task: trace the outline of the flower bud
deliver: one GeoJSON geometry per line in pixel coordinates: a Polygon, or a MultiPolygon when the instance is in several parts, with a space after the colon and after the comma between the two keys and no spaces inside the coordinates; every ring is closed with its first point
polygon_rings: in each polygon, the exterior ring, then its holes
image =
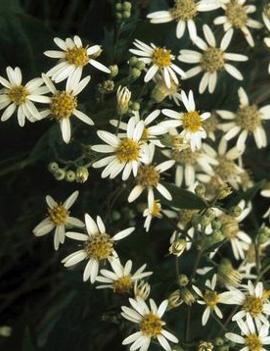
{"type": "Polygon", "coordinates": [[[127,113],[131,96],[131,92],[130,91],[127,87],[123,87],[120,85],[117,90],[116,96],[117,98],[117,110],[120,115],[127,113]]]}
{"type": "Polygon", "coordinates": [[[85,183],[87,180],[89,176],[89,172],[87,168],[85,167],[78,167],[76,171],[76,181],[79,183],[85,183]]]}
{"type": "Polygon", "coordinates": [[[59,168],[54,174],[55,179],[59,181],[63,180],[65,177],[66,171],[63,169],[59,168]]]}
{"type": "Polygon", "coordinates": [[[52,163],[49,163],[48,168],[49,172],[53,173],[58,170],[59,166],[58,163],[54,162],[50,162],[52,163]]]}
{"type": "Polygon", "coordinates": [[[135,67],[136,65],[136,69],[137,68],[142,71],[142,69],[143,71],[145,67],[145,63],[139,60],[136,64],[135,67]]]}
{"type": "Polygon", "coordinates": [[[140,70],[136,68],[132,68],[131,73],[131,77],[134,79],[136,79],[140,77],[141,76],[141,72],[140,70]]]}
{"type": "Polygon", "coordinates": [[[109,68],[111,73],[110,74],[111,77],[113,78],[117,76],[119,72],[119,70],[118,65],[114,64],[116,65],[110,65],[109,68]]]}
{"type": "Polygon", "coordinates": [[[131,2],[127,1],[125,1],[124,3],[123,1],[122,7],[124,11],[131,11],[132,6],[131,2]]]}
{"type": "Polygon", "coordinates": [[[170,310],[176,308],[182,304],[183,302],[181,295],[179,290],[177,290],[175,291],[169,295],[168,300],[168,305],[167,310],[170,310]]]}
{"type": "Polygon", "coordinates": [[[200,183],[200,184],[197,185],[195,189],[195,191],[196,195],[197,195],[202,198],[205,196],[206,189],[204,185],[200,183]]]}
{"type": "Polygon", "coordinates": [[[187,244],[186,240],[182,239],[175,239],[177,240],[173,241],[169,248],[169,253],[174,255],[178,257],[182,255],[186,248],[187,244]]]}
{"type": "Polygon", "coordinates": [[[139,61],[137,57],[136,56],[132,56],[129,60],[130,67],[131,66],[136,66],[139,61]]]}
{"type": "Polygon", "coordinates": [[[171,82],[171,86],[169,89],[166,85],[166,84],[162,78],[161,78],[159,79],[158,79],[156,84],[154,88],[151,93],[151,95],[152,99],[158,103],[162,102],[166,97],[172,96],[178,92],[179,89],[180,91],[180,85],[177,85],[173,82],[171,82]]]}
{"type": "Polygon", "coordinates": [[[270,227],[263,225],[262,225],[259,230],[257,235],[259,244],[262,245],[266,243],[270,238],[270,227]]]}
{"type": "Polygon", "coordinates": [[[198,351],[212,351],[214,349],[214,345],[211,342],[201,341],[198,346],[198,351]]]}
{"type": "Polygon", "coordinates": [[[224,339],[220,337],[216,337],[218,338],[215,338],[214,343],[216,346],[220,346],[224,345],[224,339]]]}
{"type": "Polygon", "coordinates": [[[136,281],[134,285],[134,296],[136,297],[140,297],[144,300],[146,300],[150,294],[150,290],[151,290],[150,284],[142,280],[138,281],[136,281]]]}
{"type": "Polygon", "coordinates": [[[189,282],[189,281],[188,277],[184,274],[180,274],[178,277],[178,284],[183,287],[187,286],[189,282]]]}
{"type": "Polygon", "coordinates": [[[186,305],[191,306],[194,302],[195,304],[196,299],[194,294],[191,290],[186,287],[184,287],[179,289],[180,291],[181,297],[183,301],[186,305]]]}
{"type": "Polygon", "coordinates": [[[1,326],[0,329],[0,336],[4,337],[8,337],[10,336],[12,332],[12,328],[8,326],[1,326]]]}
{"type": "Polygon", "coordinates": [[[122,9],[122,3],[119,2],[115,4],[115,8],[117,11],[121,11],[122,9]]]}
{"type": "Polygon", "coordinates": [[[130,105],[130,109],[133,111],[139,111],[140,109],[140,103],[138,102],[134,102],[130,105]]]}
{"type": "Polygon", "coordinates": [[[76,178],[76,175],[74,171],[70,170],[68,170],[65,175],[65,177],[66,181],[70,182],[74,182],[76,178]]]}
{"type": "Polygon", "coordinates": [[[240,216],[242,212],[242,208],[240,206],[236,206],[229,209],[229,211],[230,215],[234,217],[236,217],[240,216]]]}
{"type": "Polygon", "coordinates": [[[222,284],[226,286],[227,285],[231,286],[236,287],[241,284],[242,277],[241,273],[234,269],[229,259],[223,258],[219,264],[218,266],[217,275],[218,279],[222,284]]]}
{"type": "Polygon", "coordinates": [[[131,14],[131,12],[129,11],[124,11],[122,14],[122,18],[125,19],[126,19],[130,18],[131,14]]]}

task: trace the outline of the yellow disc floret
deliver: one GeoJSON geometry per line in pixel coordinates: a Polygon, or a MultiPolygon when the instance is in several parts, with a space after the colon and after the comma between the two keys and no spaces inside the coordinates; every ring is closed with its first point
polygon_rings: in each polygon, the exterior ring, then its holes
{"type": "Polygon", "coordinates": [[[202,126],[202,121],[200,115],[197,111],[194,111],[185,113],[184,114],[182,118],[183,128],[186,129],[191,132],[194,133],[200,130],[202,126]]]}
{"type": "Polygon", "coordinates": [[[138,161],[140,153],[140,146],[138,142],[132,139],[128,138],[123,138],[125,139],[122,139],[116,151],[116,156],[118,159],[120,163],[124,163],[134,161],[138,161]]]}
{"type": "Polygon", "coordinates": [[[112,255],[113,249],[113,242],[108,234],[96,234],[98,235],[91,236],[87,242],[85,248],[85,250],[89,259],[93,258],[100,261],[100,260],[104,260],[108,258],[112,255]]]}
{"type": "Polygon", "coordinates": [[[178,21],[180,20],[187,21],[194,18],[197,14],[197,5],[195,1],[193,0],[177,0],[176,2],[175,0],[175,5],[173,9],[171,9],[171,14],[174,19],[178,21]]]}
{"type": "Polygon", "coordinates": [[[159,182],[160,178],[160,174],[159,173],[155,168],[154,166],[150,165],[144,165],[140,167],[138,171],[137,180],[138,184],[144,187],[146,187],[157,186],[159,182]]]}
{"type": "Polygon", "coordinates": [[[218,48],[210,47],[202,53],[201,61],[200,63],[203,70],[211,73],[222,70],[224,67],[225,62],[224,57],[224,52],[218,48]]]}
{"type": "Polygon", "coordinates": [[[58,91],[52,98],[51,104],[50,107],[51,112],[56,119],[59,120],[71,117],[73,113],[77,106],[77,98],[71,94],[65,91],[58,91]]]}
{"type": "Polygon", "coordinates": [[[132,279],[130,275],[128,275],[119,278],[113,282],[113,288],[114,292],[118,293],[119,294],[123,294],[128,292],[132,289],[133,285],[133,283],[132,279]]]}
{"type": "Polygon", "coordinates": [[[140,324],[140,328],[142,333],[147,336],[151,337],[155,337],[159,335],[161,333],[162,329],[163,322],[162,321],[158,316],[152,313],[149,313],[144,316],[140,324]]]}
{"type": "Polygon", "coordinates": [[[157,65],[160,69],[161,68],[167,67],[171,65],[172,56],[171,55],[171,51],[164,48],[156,48],[153,53],[152,56],[153,63],[157,65]]]}
{"type": "Polygon", "coordinates": [[[265,298],[248,295],[245,299],[243,306],[244,310],[249,313],[253,317],[255,317],[259,315],[263,312],[264,299],[265,298]]]}
{"type": "Polygon", "coordinates": [[[10,89],[9,90],[7,94],[10,100],[18,106],[26,102],[27,98],[27,97],[29,94],[29,93],[25,87],[21,85],[17,86],[15,86],[10,89]]]}
{"type": "Polygon", "coordinates": [[[84,47],[78,48],[79,47],[75,47],[71,49],[69,49],[67,50],[65,56],[66,61],[70,64],[73,64],[78,67],[82,67],[88,64],[89,60],[89,56],[87,53],[87,48],[82,48],[84,47]]]}
{"type": "Polygon", "coordinates": [[[246,11],[243,5],[239,4],[239,2],[237,1],[232,0],[231,2],[226,5],[226,15],[229,21],[232,25],[232,26],[236,28],[240,28],[246,25],[248,18],[246,11]]]}
{"type": "Polygon", "coordinates": [[[219,301],[219,297],[217,293],[214,291],[208,290],[204,293],[203,297],[206,304],[208,306],[211,308],[213,308],[217,305],[219,301]]]}
{"type": "Polygon", "coordinates": [[[263,346],[261,341],[257,334],[251,334],[245,337],[245,343],[248,348],[248,350],[253,351],[261,351],[263,346]]]}
{"type": "Polygon", "coordinates": [[[51,208],[48,208],[48,213],[51,220],[55,225],[60,225],[65,223],[69,215],[69,211],[60,203],[55,206],[56,207],[51,208]]]}
{"type": "Polygon", "coordinates": [[[253,133],[256,128],[260,126],[262,121],[261,118],[262,116],[256,105],[251,105],[249,106],[245,106],[239,109],[236,114],[236,122],[241,128],[245,129],[251,133],[253,133]]]}

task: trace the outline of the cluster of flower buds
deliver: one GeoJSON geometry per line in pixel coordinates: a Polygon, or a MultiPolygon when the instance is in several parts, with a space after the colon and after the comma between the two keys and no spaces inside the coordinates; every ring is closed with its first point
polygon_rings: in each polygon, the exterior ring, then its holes
{"type": "Polygon", "coordinates": [[[115,6],[116,14],[116,18],[118,22],[122,22],[130,18],[131,15],[132,3],[128,1],[124,1],[123,3],[119,2],[117,2],[115,6]]]}
{"type": "Polygon", "coordinates": [[[56,162],[53,162],[49,163],[48,168],[49,172],[53,175],[56,180],[61,181],[84,183],[86,182],[89,176],[89,173],[88,168],[82,166],[77,168],[75,171],[73,170],[68,169],[59,167],[58,163],[56,162]]]}

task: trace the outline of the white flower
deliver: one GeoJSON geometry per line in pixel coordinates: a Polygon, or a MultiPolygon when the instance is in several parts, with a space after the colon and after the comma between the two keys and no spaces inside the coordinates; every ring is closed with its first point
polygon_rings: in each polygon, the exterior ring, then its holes
{"type": "Polygon", "coordinates": [[[89,214],[85,214],[85,224],[88,235],[76,232],[67,232],[66,236],[72,239],[80,241],[84,244],[81,250],[76,251],[63,259],[62,261],[65,267],[70,267],[82,261],[86,260],[88,261],[84,270],[83,276],[83,280],[86,281],[90,278],[90,282],[94,283],[98,275],[100,263],[109,260],[113,260],[117,258],[117,255],[114,249],[115,242],[120,240],[131,234],[135,230],[134,226],[121,231],[111,237],[107,232],[104,224],[101,218],[98,215],[95,222],[89,214]]]}
{"type": "MultiPolygon", "coordinates": [[[[137,123],[141,121],[143,122],[144,126],[142,137],[142,140],[151,144],[153,144],[159,147],[164,147],[164,146],[157,137],[163,135],[167,132],[167,129],[163,126],[162,122],[151,125],[160,115],[161,110],[156,110],[152,112],[144,119],[140,119],[140,115],[139,112],[135,111],[133,113],[133,117],[136,122],[137,123]]],[[[119,122],[118,120],[114,119],[110,121],[110,125],[111,124],[115,127],[120,129],[126,132],[128,124],[124,122],[119,122]]],[[[118,136],[122,136],[124,137],[127,135],[118,133],[118,136]]]]}
{"type": "Polygon", "coordinates": [[[214,10],[220,7],[219,0],[203,0],[199,1],[195,0],[175,0],[175,6],[167,11],[158,11],[148,14],[147,16],[153,24],[165,23],[173,21],[177,21],[176,34],[177,38],[180,38],[184,35],[186,27],[187,26],[189,33],[190,39],[194,40],[197,36],[197,32],[195,23],[195,19],[199,11],[200,12],[205,12],[214,10]]]}
{"type": "Polygon", "coordinates": [[[149,158],[144,165],[140,165],[136,179],[136,186],[132,189],[128,198],[128,202],[132,202],[136,200],[140,196],[144,190],[147,190],[148,194],[151,193],[153,194],[155,189],[164,197],[168,200],[172,200],[172,196],[165,186],[160,183],[161,173],[166,171],[174,165],[175,161],[171,160],[165,161],[157,165],[153,165],[154,150],[154,146],[149,146],[149,158]]]}
{"type": "Polygon", "coordinates": [[[207,280],[205,284],[206,288],[204,293],[197,287],[193,285],[194,292],[195,291],[202,299],[197,301],[199,304],[206,305],[206,307],[202,316],[202,326],[206,325],[209,319],[211,312],[214,313],[221,319],[223,318],[222,312],[221,311],[217,305],[221,303],[224,304],[231,304],[230,299],[230,297],[227,297],[226,292],[222,293],[219,293],[215,291],[216,286],[217,278],[216,274],[214,274],[211,281],[207,280]]]}
{"type": "Polygon", "coordinates": [[[255,20],[248,17],[248,15],[253,13],[257,10],[255,5],[245,5],[246,0],[232,0],[221,3],[221,6],[224,11],[224,15],[218,17],[214,20],[214,24],[219,25],[223,25],[225,32],[232,28],[234,30],[240,29],[243,33],[246,40],[250,46],[254,46],[254,40],[252,36],[248,27],[258,29],[262,28],[262,24],[255,20]]]}
{"type": "Polygon", "coordinates": [[[153,218],[162,218],[162,212],[161,214],[162,208],[159,200],[156,200],[155,201],[153,192],[149,192],[148,195],[148,207],[144,210],[143,215],[143,217],[146,217],[144,224],[144,227],[147,233],[149,231],[151,224],[153,218]]]}
{"type": "Polygon", "coordinates": [[[241,344],[244,346],[238,351],[268,351],[262,346],[270,344],[270,337],[268,334],[268,327],[264,325],[257,327],[258,331],[257,331],[253,322],[251,318],[246,319],[249,322],[245,322],[242,320],[236,321],[241,331],[241,335],[236,334],[230,332],[225,334],[226,338],[233,342],[237,344],[241,344]]]}
{"type": "MultiPolygon", "coordinates": [[[[270,197],[270,189],[267,187],[268,188],[264,189],[260,192],[261,196],[268,198],[270,197]]],[[[263,218],[265,218],[269,217],[270,220],[270,206],[267,211],[264,213],[263,218]]]]}
{"type": "Polygon", "coordinates": [[[211,113],[207,112],[201,114],[197,111],[194,99],[193,93],[190,89],[188,96],[183,90],[181,93],[182,102],[187,110],[187,112],[183,113],[177,112],[173,110],[167,109],[163,109],[162,112],[164,115],[174,120],[168,121],[163,122],[163,125],[170,128],[181,126],[183,129],[179,136],[181,136],[190,143],[191,149],[193,151],[201,148],[201,139],[206,138],[207,134],[203,127],[203,121],[210,117],[211,113]]]}
{"type": "Polygon", "coordinates": [[[101,276],[97,276],[96,281],[104,284],[102,285],[98,285],[97,288],[108,288],[113,289],[114,292],[120,294],[127,293],[131,291],[135,283],[139,280],[149,276],[153,273],[149,271],[145,272],[146,264],[142,266],[133,274],[131,273],[132,267],[132,261],[128,260],[124,266],[123,266],[119,260],[115,259],[110,262],[113,272],[105,269],[100,270],[101,276]]]}
{"type": "Polygon", "coordinates": [[[69,38],[63,40],[59,38],[54,38],[55,44],[62,50],[53,50],[45,51],[44,54],[49,57],[59,59],[59,62],[51,69],[47,73],[47,75],[53,78],[51,79],[57,83],[62,81],[68,78],[68,80],[72,80],[74,75],[81,77],[84,66],[89,64],[102,71],[106,73],[110,73],[110,70],[102,64],[94,59],[101,53],[101,47],[98,45],[84,47],[81,40],[79,36],[75,35],[73,39],[69,38]]]}
{"type": "Polygon", "coordinates": [[[78,219],[70,216],[70,212],[69,210],[76,200],[80,192],[75,191],[66,199],[64,203],[58,203],[49,195],[46,196],[46,202],[48,206],[48,216],[36,226],[33,230],[33,234],[38,237],[45,235],[55,229],[54,234],[54,246],[55,250],[58,250],[60,243],[63,244],[65,239],[65,228],[71,226],[80,227],[84,227],[84,223],[78,219]]]}
{"type": "MultiPolygon", "coordinates": [[[[264,12],[263,11],[262,16],[263,20],[266,27],[268,31],[269,33],[270,31],[270,21],[266,13],[264,12]]],[[[265,45],[269,48],[270,48],[270,37],[265,37],[264,40],[265,45]]],[[[270,75],[270,64],[269,62],[268,68],[268,72],[270,75]]]]}
{"type": "Polygon", "coordinates": [[[204,25],[203,30],[206,42],[197,37],[194,41],[194,44],[203,51],[202,53],[191,50],[180,50],[180,54],[178,57],[179,61],[187,63],[196,64],[195,67],[186,72],[186,79],[190,78],[204,71],[199,87],[199,91],[201,94],[205,92],[208,86],[209,93],[213,93],[216,87],[218,75],[219,72],[224,70],[238,80],[243,80],[242,74],[232,65],[226,62],[229,61],[237,61],[242,62],[248,60],[248,57],[244,55],[233,53],[227,53],[226,51],[231,41],[233,33],[232,29],[227,31],[220,43],[220,47],[217,47],[216,40],[212,31],[208,25],[204,25]]]}
{"type": "Polygon", "coordinates": [[[89,125],[93,125],[94,123],[91,118],[82,112],[77,109],[78,102],[77,95],[83,90],[90,80],[90,76],[85,77],[84,79],[80,81],[80,74],[74,74],[71,79],[67,80],[66,85],[66,90],[58,91],[55,86],[51,80],[47,75],[43,74],[42,76],[45,83],[50,91],[53,95],[49,97],[46,97],[46,101],[49,105],[49,108],[42,111],[42,119],[48,116],[52,116],[58,123],[59,121],[62,137],[65,143],[69,143],[71,136],[71,132],[70,117],[75,116],[80,120],[89,125]]]}
{"type": "Polygon", "coordinates": [[[96,152],[112,154],[92,164],[94,168],[100,168],[106,166],[101,175],[102,178],[110,177],[111,179],[116,177],[119,173],[123,171],[122,176],[122,180],[127,180],[132,171],[135,177],[137,174],[139,165],[147,159],[149,154],[148,147],[142,139],[144,128],[144,122],[142,121],[136,122],[136,118],[132,117],[128,120],[127,129],[126,137],[120,137],[106,131],[100,130],[97,132],[98,136],[107,144],[95,145],[91,147],[96,152]]]}
{"type": "Polygon", "coordinates": [[[270,119],[270,105],[259,108],[254,104],[250,104],[248,97],[244,89],[241,87],[238,91],[239,101],[240,99],[240,105],[238,109],[235,113],[225,110],[216,110],[220,117],[229,122],[220,125],[220,129],[222,129],[225,133],[224,138],[228,141],[232,139],[238,135],[236,146],[240,151],[245,151],[247,137],[251,134],[253,134],[254,139],[258,148],[266,147],[267,141],[266,133],[263,127],[263,121],[270,119]]]}
{"type": "Polygon", "coordinates": [[[162,319],[168,305],[168,300],[164,300],[158,307],[152,298],[149,300],[150,304],[150,309],[142,298],[137,297],[136,300],[131,298],[128,300],[133,308],[122,306],[122,316],[126,319],[132,322],[137,324],[139,331],[132,334],[122,341],[122,345],[132,344],[129,349],[132,351],[136,351],[138,348],[141,351],[147,351],[152,340],[156,340],[161,345],[163,349],[167,351],[171,351],[171,347],[167,340],[168,340],[174,343],[178,343],[178,339],[172,334],[163,328],[166,323],[162,319]]]}
{"type": "Polygon", "coordinates": [[[157,73],[160,72],[168,88],[171,88],[172,80],[175,84],[179,83],[176,73],[182,77],[186,76],[185,75],[184,71],[172,62],[175,58],[171,53],[171,51],[165,48],[156,47],[152,42],[150,46],[136,39],[134,42],[136,49],[130,49],[129,51],[135,55],[139,56],[139,60],[143,62],[147,65],[151,64],[151,67],[148,69],[143,81],[147,82],[154,78],[157,73]]]}
{"type": "Polygon", "coordinates": [[[41,119],[40,113],[36,107],[34,102],[44,103],[44,99],[46,102],[46,97],[42,96],[49,91],[44,85],[42,78],[34,78],[24,85],[22,83],[22,75],[21,71],[19,67],[12,68],[7,66],[6,71],[8,80],[1,76],[0,77],[0,83],[5,89],[1,89],[0,96],[0,110],[5,109],[1,117],[1,121],[5,121],[9,119],[17,109],[17,115],[18,123],[22,128],[25,124],[25,119],[27,119],[31,122],[41,119]]]}
{"type": "Polygon", "coordinates": [[[253,318],[257,326],[261,324],[261,323],[269,326],[268,317],[270,314],[270,304],[268,299],[268,295],[264,289],[262,281],[254,284],[249,280],[248,285],[244,286],[244,291],[231,287],[229,292],[226,293],[231,300],[231,304],[240,305],[240,310],[232,318],[233,321],[237,321],[246,318],[247,322],[252,318],[253,318]]]}

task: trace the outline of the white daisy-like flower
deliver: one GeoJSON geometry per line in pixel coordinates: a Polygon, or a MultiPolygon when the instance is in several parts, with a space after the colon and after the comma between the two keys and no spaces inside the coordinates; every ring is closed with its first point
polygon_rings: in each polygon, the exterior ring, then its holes
{"type": "Polygon", "coordinates": [[[54,67],[47,72],[47,75],[53,79],[56,83],[60,82],[66,79],[73,79],[73,75],[78,75],[81,79],[82,72],[84,67],[88,64],[92,65],[99,70],[106,73],[110,73],[109,69],[99,62],[94,59],[99,56],[102,50],[100,45],[86,46],[84,47],[81,40],[77,35],[72,38],[67,38],[63,40],[59,38],[54,38],[55,44],[62,50],[53,50],[45,51],[44,54],[49,57],[58,59],[59,61],[54,67]]]}
{"type": "Polygon", "coordinates": [[[24,85],[22,83],[22,73],[19,67],[12,68],[7,66],[6,71],[8,80],[1,76],[0,77],[0,84],[4,87],[0,93],[0,110],[5,109],[1,117],[1,121],[5,121],[9,119],[17,109],[17,117],[19,126],[23,127],[25,124],[25,119],[27,119],[31,122],[34,122],[42,118],[40,114],[34,103],[36,102],[40,103],[44,103],[47,99],[42,95],[48,92],[48,89],[44,85],[42,78],[34,78],[24,85]]]}
{"type": "Polygon", "coordinates": [[[172,334],[163,328],[166,323],[165,323],[162,318],[167,308],[168,304],[168,300],[164,300],[158,307],[152,298],[149,300],[150,308],[142,298],[137,297],[136,299],[129,298],[129,301],[132,308],[124,306],[122,306],[122,316],[126,319],[132,322],[137,324],[139,331],[132,334],[123,340],[122,344],[125,345],[132,344],[129,349],[132,351],[136,351],[138,348],[141,351],[147,351],[152,340],[153,341],[156,341],[161,345],[163,349],[167,351],[171,351],[171,347],[168,340],[174,343],[178,343],[178,339],[172,334]]]}
{"type": "Polygon", "coordinates": [[[207,112],[201,114],[197,111],[194,99],[193,93],[190,89],[188,96],[183,90],[181,93],[182,102],[187,110],[188,111],[183,113],[168,109],[163,109],[162,112],[165,116],[169,117],[173,120],[163,122],[163,125],[168,128],[172,128],[180,126],[183,128],[182,132],[179,134],[186,140],[190,143],[191,149],[193,151],[201,148],[201,140],[207,137],[206,132],[203,127],[203,121],[210,117],[211,113],[207,112]]]}
{"type": "MultiPolygon", "coordinates": [[[[269,33],[270,33],[270,20],[268,16],[265,12],[265,10],[262,14],[263,21],[269,33]]],[[[270,37],[265,37],[264,40],[265,45],[269,48],[270,48],[270,37]]],[[[268,72],[270,75],[270,64],[269,62],[268,68],[268,72]]]]}
{"type": "Polygon", "coordinates": [[[240,105],[238,109],[235,113],[225,110],[216,110],[220,117],[227,121],[227,123],[221,123],[219,127],[225,132],[224,138],[228,141],[232,139],[238,135],[236,146],[239,150],[244,151],[246,146],[246,141],[249,135],[253,134],[254,139],[258,148],[262,148],[267,146],[267,140],[266,133],[263,127],[263,122],[270,119],[270,104],[260,108],[254,104],[250,104],[249,99],[244,89],[241,87],[238,91],[239,101],[240,99],[240,105]]]}
{"type": "Polygon", "coordinates": [[[70,117],[75,116],[82,121],[87,124],[92,126],[94,123],[91,118],[82,112],[77,109],[78,103],[77,95],[83,90],[90,80],[90,76],[86,77],[80,81],[80,74],[74,74],[71,79],[66,82],[66,89],[61,91],[57,90],[55,86],[51,80],[47,75],[43,74],[42,76],[45,83],[52,94],[52,96],[48,97],[44,97],[44,102],[49,104],[49,108],[48,108],[41,112],[43,118],[50,116],[54,118],[58,123],[59,121],[62,137],[65,143],[69,143],[71,136],[71,132],[70,117]]]}
{"type": "Polygon", "coordinates": [[[148,203],[147,207],[144,211],[143,213],[143,217],[146,217],[144,224],[144,227],[147,233],[149,231],[151,224],[153,218],[162,218],[162,208],[159,200],[155,200],[153,192],[149,192],[148,195],[148,203]]]}
{"type": "Polygon", "coordinates": [[[112,289],[115,293],[122,294],[130,292],[133,288],[135,283],[136,282],[151,275],[154,272],[148,271],[144,271],[146,267],[146,264],[142,265],[135,273],[131,274],[132,266],[132,261],[128,260],[124,266],[121,264],[120,260],[115,259],[110,262],[112,271],[104,269],[100,270],[100,276],[97,276],[96,281],[104,284],[96,286],[98,289],[103,288],[108,288],[112,289]]]}
{"type": "Polygon", "coordinates": [[[46,196],[46,202],[48,206],[48,216],[36,226],[33,230],[33,234],[38,237],[45,235],[49,233],[54,229],[54,246],[55,250],[58,250],[60,243],[63,244],[65,239],[65,231],[66,227],[70,227],[74,226],[84,228],[84,223],[80,220],[74,217],[70,216],[70,212],[69,210],[76,200],[78,198],[79,192],[75,190],[63,203],[57,202],[49,195],[46,196]]]}
{"type": "MultiPolygon", "coordinates": [[[[164,147],[164,145],[159,141],[158,137],[165,134],[167,130],[162,124],[162,122],[151,125],[160,115],[161,110],[156,110],[152,112],[144,119],[141,119],[140,116],[139,112],[135,111],[133,113],[133,117],[136,122],[137,123],[141,121],[143,122],[144,126],[144,128],[142,136],[142,140],[151,144],[153,144],[159,147],[164,147]]],[[[114,119],[109,121],[113,126],[122,130],[126,132],[123,134],[118,133],[118,136],[125,137],[126,135],[127,128],[128,124],[124,122],[119,122],[118,120],[114,119]]]]}
{"type": "Polygon", "coordinates": [[[178,85],[179,83],[177,76],[178,73],[182,78],[185,76],[185,72],[176,65],[173,62],[175,58],[171,53],[171,51],[165,48],[157,47],[151,42],[150,46],[136,39],[134,42],[136,49],[130,49],[129,51],[135,55],[139,56],[139,60],[143,62],[147,65],[151,65],[146,74],[143,81],[148,82],[155,77],[155,75],[159,72],[162,76],[167,87],[170,88],[173,82],[178,85]]]}
{"type": "Polygon", "coordinates": [[[128,202],[132,202],[136,200],[140,196],[144,190],[147,190],[148,195],[150,193],[154,194],[154,188],[164,197],[168,200],[172,200],[172,197],[170,193],[162,183],[161,185],[161,174],[169,169],[174,165],[175,161],[171,160],[165,161],[157,165],[153,165],[154,151],[154,147],[149,145],[149,158],[145,164],[141,165],[138,170],[138,173],[135,180],[137,184],[135,186],[131,191],[128,198],[128,202]]]}
{"type": "Polygon", "coordinates": [[[192,78],[203,71],[203,75],[199,85],[199,90],[200,94],[204,93],[208,87],[209,93],[213,93],[216,87],[219,72],[224,70],[236,79],[239,80],[243,80],[243,77],[239,70],[226,61],[236,61],[243,62],[248,60],[248,57],[244,55],[235,53],[230,53],[226,52],[230,44],[234,30],[231,29],[226,32],[222,39],[219,47],[217,47],[215,36],[208,25],[204,25],[203,30],[206,42],[198,37],[194,40],[194,44],[203,51],[202,53],[191,50],[180,50],[180,54],[178,57],[179,61],[187,63],[196,64],[195,67],[187,71],[185,79],[192,78]]]}
{"type": "Polygon", "coordinates": [[[238,161],[243,151],[239,151],[236,147],[234,147],[228,150],[228,144],[226,140],[222,138],[218,146],[217,151],[207,144],[203,144],[203,149],[205,153],[217,161],[217,164],[213,166],[214,173],[214,177],[217,178],[215,182],[212,174],[198,174],[197,176],[198,180],[211,186],[214,187],[215,183],[219,186],[223,183],[228,183],[235,189],[239,189],[239,185],[241,185],[242,180],[241,176],[244,172],[244,169],[235,162],[238,161]]]}
{"type": "Polygon", "coordinates": [[[254,284],[249,280],[248,285],[242,286],[242,290],[235,288],[231,287],[229,292],[226,293],[227,297],[231,299],[231,304],[239,305],[240,309],[232,318],[233,321],[237,321],[246,318],[247,323],[250,319],[254,319],[257,326],[263,324],[269,326],[268,320],[270,313],[270,305],[268,297],[269,295],[265,289],[262,282],[254,283],[254,284]]]}
{"type": "Polygon", "coordinates": [[[111,179],[116,177],[119,173],[123,171],[122,176],[122,180],[127,180],[132,172],[135,177],[138,172],[139,165],[149,158],[149,149],[145,142],[142,140],[144,129],[144,122],[142,121],[136,122],[136,118],[131,117],[127,124],[126,136],[122,138],[106,131],[100,130],[97,132],[98,136],[107,144],[96,145],[92,146],[93,150],[100,153],[106,153],[111,155],[101,159],[101,160],[94,162],[93,167],[98,168],[105,167],[101,175],[102,178],[110,177],[111,179]]]}
{"type": "Polygon", "coordinates": [[[262,24],[255,20],[248,17],[248,16],[256,11],[256,5],[246,5],[246,0],[231,0],[229,1],[225,1],[221,2],[221,7],[224,11],[224,15],[218,17],[214,20],[214,24],[219,25],[223,25],[224,30],[228,31],[229,29],[236,30],[240,29],[244,35],[245,38],[249,45],[253,47],[255,45],[254,40],[250,31],[249,28],[259,29],[262,28],[262,24]]]}
{"type": "Polygon", "coordinates": [[[217,305],[221,303],[222,304],[231,304],[230,299],[231,298],[226,295],[226,292],[220,293],[219,293],[215,290],[216,288],[217,276],[218,275],[214,274],[211,281],[207,280],[205,284],[206,288],[204,292],[204,293],[197,287],[193,285],[193,289],[198,295],[201,299],[202,300],[197,300],[198,303],[202,305],[206,305],[206,307],[203,313],[202,318],[202,324],[204,327],[207,323],[209,319],[211,313],[215,313],[218,317],[218,318],[222,319],[223,315],[220,309],[217,305]]]}
{"type": "Polygon", "coordinates": [[[270,337],[268,334],[268,328],[265,324],[256,328],[250,316],[245,323],[243,320],[236,321],[241,331],[241,335],[236,334],[230,332],[225,334],[225,337],[229,340],[237,344],[244,345],[239,351],[268,351],[263,345],[270,345],[270,337]]]}
{"type": "Polygon", "coordinates": [[[85,222],[87,234],[84,234],[76,232],[67,232],[66,236],[72,239],[80,241],[84,244],[81,250],[76,251],[63,259],[62,261],[65,267],[70,267],[82,261],[86,260],[88,261],[85,267],[83,275],[83,281],[87,281],[90,277],[90,282],[94,283],[97,277],[99,271],[99,267],[101,263],[108,260],[111,261],[118,258],[117,254],[114,248],[116,242],[130,235],[135,230],[134,226],[121,231],[111,237],[107,232],[104,224],[101,218],[98,215],[95,222],[89,214],[85,214],[85,222]]]}
{"type": "Polygon", "coordinates": [[[174,7],[168,10],[158,11],[148,14],[147,17],[149,18],[151,23],[156,24],[165,23],[173,21],[177,21],[176,34],[177,38],[180,38],[184,35],[186,27],[187,26],[190,38],[190,39],[194,40],[197,36],[197,32],[196,28],[195,19],[199,12],[206,12],[214,10],[220,8],[220,4],[218,0],[203,0],[199,1],[195,0],[175,0],[175,4],[174,7]]]}

